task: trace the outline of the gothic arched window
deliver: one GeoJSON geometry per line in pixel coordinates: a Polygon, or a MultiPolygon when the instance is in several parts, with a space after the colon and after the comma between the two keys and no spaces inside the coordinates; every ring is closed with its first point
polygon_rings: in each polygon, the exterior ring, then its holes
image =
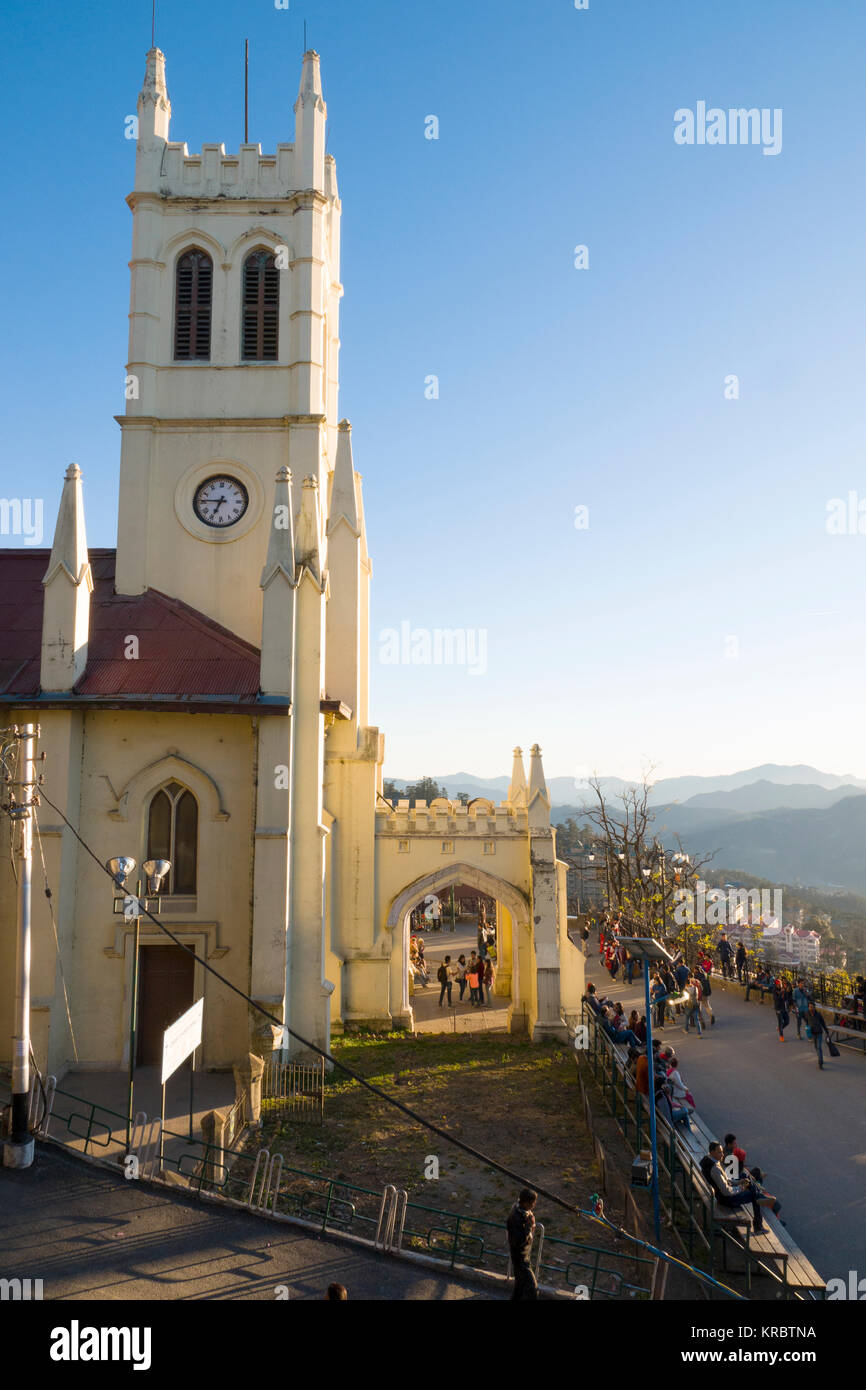
{"type": "Polygon", "coordinates": [[[163,887],[164,894],[195,894],[197,879],[197,849],[198,807],[194,794],[173,780],[157,791],[151,801],[148,814],[147,859],[165,858],[171,862],[172,869],[163,887]]]}
{"type": "Polygon", "coordinates": [[[213,267],[209,254],[197,248],[192,248],[179,257],[176,268],[175,321],[174,356],[176,360],[210,360],[210,353],[213,267]]]}
{"type": "Polygon", "coordinates": [[[272,253],[263,248],[257,248],[246,257],[243,267],[242,300],[242,359],[247,360],[276,360],[278,356],[279,271],[272,253]]]}

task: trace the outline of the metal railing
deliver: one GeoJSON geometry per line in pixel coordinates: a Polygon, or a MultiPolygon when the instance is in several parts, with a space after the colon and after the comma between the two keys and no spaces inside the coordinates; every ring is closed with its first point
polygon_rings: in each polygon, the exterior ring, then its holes
{"type": "MultiPolygon", "coordinates": [[[[384,1252],[412,1251],[427,1254],[453,1270],[461,1266],[502,1274],[509,1273],[509,1254],[505,1224],[409,1201],[405,1190],[388,1184],[382,1192],[286,1165],[282,1155],[265,1149],[250,1152],[218,1146],[174,1131],[139,1110],[133,1120],[130,1151],[137,1156],[139,1179],[158,1178],[160,1148],[163,1167],[186,1179],[188,1191],[216,1195],[251,1209],[291,1217],[324,1233],[357,1235],[384,1252]]],[[[555,1236],[539,1225],[533,1263],[539,1280],[566,1291],[579,1284],[591,1298],[649,1297],[653,1260],[555,1236]],[[647,1273],[647,1284],[635,1281],[635,1271],[647,1273]]],[[[57,1088],[49,1077],[51,1104],[42,1108],[41,1133],[59,1143],[83,1142],[83,1152],[105,1158],[111,1148],[120,1162],[126,1153],[126,1116],[57,1088]]]]}
{"type": "MultiPolygon", "coordinates": [[[[781,965],[771,957],[761,957],[749,953],[747,967],[751,982],[751,992],[756,993],[761,989],[755,982],[755,977],[764,970],[771,978],[779,977],[795,986],[798,980],[804,980],[808,991],[818,1003],[837,1008],[847,1008],[846,999],[852,998],[852,985],[835,972],[816,971],[807,966],[781,965]]],[[[735,967],[732,963],[730,980],[739,983],[735,967]]],[[[765,984],[763,993],[772,992],[772,986],[768,989],[765,984]]],[[[721,974],[721,970],[713,973],[721,974]]]]}
{"type": "MultiPolygon", "coordinates": [[[[703,1180],[697,1182],[694,1166],[678,1147],[676,1137],[664,1116],[656,1110],[656,1121],[660,1203],[690,1262],[706,1268],[712,1276],[716,1270],[716,1234],[722,1234],[713,1219],[712,1203],[707,1200],[703,1180]]],[[[633,1156],[650,1143],[649,1099],[640,1093],[592,1011],[584,1007],[582,1022],[588,1027],[589,1046],[576,1054],[588,1068],[601,1091],[603,1102],[618,1125],[633,1156]]]]}
{"type": "MultiPolygon", "coordinates": [[[[782,1279],[745,1243],[737,1241],[734,1232],[715,1220],[713,1195],[691,1154],[679,1144],[673,1128],[657,1109],[656,1120],[660,1204],[691,1263],[715,1276],[717,1237],[726,1267],[727,1242],[735,1243],[745,1258],[747,1283],[750,1283],[752,1265],[758,1265],[769,1275],[783,1284],[783,1297],[798,1296],[787,1284],[787,1263],[782,1279]]],[[[635,1153],[649,1144],[649,1099],[638,1092],[612,1042],[602,1030],[594,1013],[584,1006],[583,1021],[588,1027],[589,1046],[575,1054],[587,1064],[601,1092],[604,1103],[618,1125],[629,1148],[635,1153]]]]}
{"type": "Polygon", "coordinates": [[[295,1061],[286,1059],[282,1053],[275,1053],[266,1057],[262,1081],[262,1108],[264,1114],[289,1112],[302,1118],[317,1117],[322,1123],[324,1107],[325,1059],[320,1057],[314,1061],[295,1061]]]}

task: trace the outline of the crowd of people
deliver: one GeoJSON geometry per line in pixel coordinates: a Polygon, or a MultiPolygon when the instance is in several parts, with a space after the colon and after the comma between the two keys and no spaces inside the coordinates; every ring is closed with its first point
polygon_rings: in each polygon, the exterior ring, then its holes
{"type": "MultiPolygon", "coordinates": [[[[725,979],[736,979],[745,986],[746,1001],[753,990],[772,997],[779,1041],[785,1041],[785,1030],[795,1018],[798,1038],[813,1042],[820,1070],[824,1068],[824,1047],[833,1056],[839,1055],[807,980],[801,977],[794,983],[751,961],[743,942],[732,943],[723,931],[716,947],[720,972],[725,979]]],[[[716,1019],[711,1001],[714,961],[707,951],[701,948],[690,967],[679,951],[672,964],[664,962],[651,972],[650,995],[654,1028],[658,1030],[683,1022],[684,1030],[702,1037],[704,1026],[715,1026],[716,1019]]],[[[631,985],[635,969],[640,972],[641,962],[633,958],[621,937],[625,934],[623,922],[615,914],[607,913],[590,924],[597,926],[600,958],[614,982],[622,969],[622,982],[631,985]]],[[[624,1035],[617,1041],[641,1040],[641,1017],[634,1011],[628,1021],[618,1015],[614,1030],[624,1035]]],[[[861,1004],[866,1012],[866,978],[858,976],[849,1004],[852,1015],[856,1015],[861,1004]]],[[[584,949],[588,955],[589,926],[584,928],[584,949]]]]}
{"type": "Polygon", "coordinates": [[[469,959],[462,952],[454,964],[450,955],[446,955],[437,972],[437,979],[440,985],[439,1007],[443,1006],[446,995],[449,1007],[453,1004],[453,990],[455,983],[460,991],[456,1003],[462,1002],[468,987],[470,1005],[477,1006],[491,1002],[491,993],[495,980],[495,966],[493,958],[489,955],[482,957],[472,950],[469,959]]]}
{"type": "MultiPolygon", "coordinates": [[[[614,1042],[628,1045],[627,1073],[634,1079],[635,1089],[649,1100],[651,1086],[655,1108],[671,1126],[694,1132],[691,1117],[696,1108],[696,1102],[683,1077],[675,1050],[660,1039],[653,1038],[650,1058],[647,1048],[646,1016],[633,1009],[627,1019],[621,1002],[599,996],[594,984],[589,983],[584,1000],[598,1019],[603,1031],[614,1042]]],[[[776,1196],[765,1191],[763,1172],[758,1168],[746,1169],[746,1153],[738,1147],[735,1134],[728,1133],[723,1144],[712,1142],[700,1162],[701,1170],[719,1205],[732,1208],[748,1204],[752,1207],[754,1231],[763,1230],[762,1206],[770,1206],[777,1216],[782,1207],[776,1196]]],[[[683,973],[678,979],[672,974],[672,996],[685,998],[685,1031],[689,1031],[693,1020],[699,1029],[702,1002],[695,974],[681,963],[683,973]]],[[[671,973],[666,969],[654,976],[666,990],[668,982],[662,977],[671,973]]]]}

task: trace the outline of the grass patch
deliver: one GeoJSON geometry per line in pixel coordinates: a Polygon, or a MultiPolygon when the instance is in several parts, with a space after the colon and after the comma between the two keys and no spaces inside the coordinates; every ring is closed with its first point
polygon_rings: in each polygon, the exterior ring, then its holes
{"type": "MultiPolygon", "coordinates": [[[[558,1043],[533,1044],[516,1036],[396,1034],[349,1034],[332,1042],[333,1056],[413,1110],[530,1180],[581,1206],[596,1189],[599,1174],[580,1110],[577,1072],[569,1049],[558,1043]]],[[[386,1182],[407,1190],[410,1200],[440,1211],[460,1211],[501,1225],[517,1193],[517,1183],[419,1126],[334,1068],[326,1082],[324,1123],[277,1115],[265,1103],[262,1131],[251,1140],[253,1150],[260,1145],[281,1153],[287,1166],[380,1193],[386,1182]],[[424,1177],[431,1157],[438,1159],[439,1180],[424,1177]]],[[[609,1245],[601,1230],[540,1197],[536,1213],[551,1235],[609,1245]]]]}

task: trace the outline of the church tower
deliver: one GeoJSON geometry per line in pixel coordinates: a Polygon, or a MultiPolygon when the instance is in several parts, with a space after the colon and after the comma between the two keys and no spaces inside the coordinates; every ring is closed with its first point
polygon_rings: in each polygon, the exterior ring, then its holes
{"type": "MultiPolygon", "coordinates": [[[[360,961],[373,946],[372,901],[374,807],[382,757],[379,731],[367,729],[369,575],[360,475],[354,472],[348,422],[338,423],[340,208],[334,159],[325,153],[325,108],[317,53],[305,52],[295,110],[295,140],[266,155],[252,142],[229,155],[222,144],[206,144],[195,154],[169,136],[171,111],[162,52],[150,50],[140,99],[135,186],[128,199],[133,216],[127,409],[122,428],[116,593],[134,596],[155,589],[182,601],[261,651],[260,701],[284,716],[259,720],[250,992],[264,1007],[320,1046],[340,1018],[360,961]],[[358,886],[349,847],[362,835],[370,880],[358,886]],[[347,914],[348,938],[333,926],[337,902],[347,914]]],[[[259,1046],[272,1046],[271,1029],[253,1026],[259,1046]]]]}
{"type": "Polygon", "coordinates": [[[295,141],[267,155],[253,142],[228,155],[223,144],[205,144],[199,154],[169,137],[171,111],[162,52],[154,47],[147,55],[145,78],[139,98],[135,188],[127,199],[133,215],[127,407],[121,423],[122,441],[116,592],[133,596],[154,588],[173,595],[258,646],[262,614],[259,577],[267,557],[276,476],[284,466],[292,470],[295,507],[300,508],[303,478],[313,476],[324,498],[336,453],[340,282],[340,208],[334,159],[325,154],[325,109],[317,53],[305,53],[295,112],[295,141]]]}

